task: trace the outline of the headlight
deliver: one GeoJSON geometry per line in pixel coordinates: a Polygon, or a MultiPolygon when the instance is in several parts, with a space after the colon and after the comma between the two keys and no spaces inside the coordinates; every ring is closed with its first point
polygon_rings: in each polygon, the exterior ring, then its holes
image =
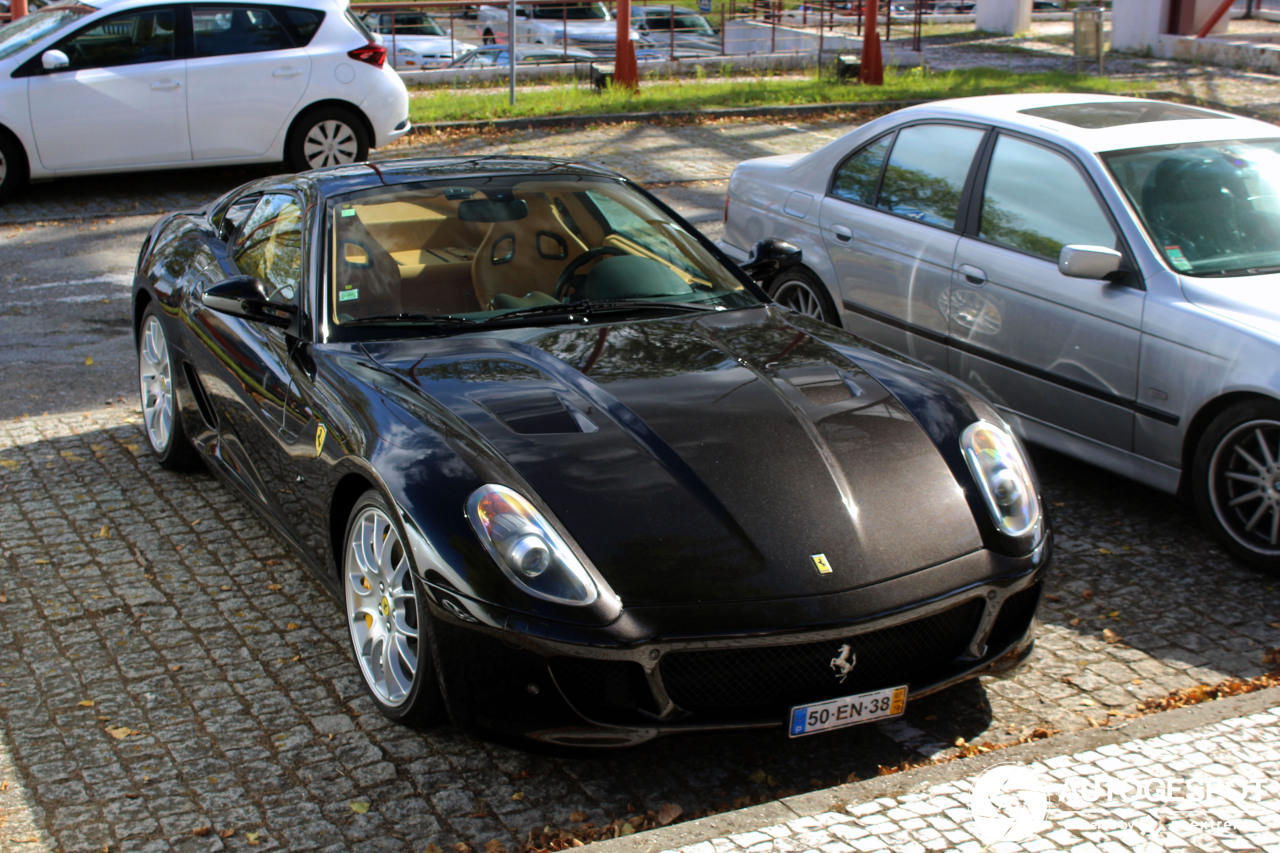
{"type": "Polygon", "coordinates": [[[966,428],[961,436],[961,445],[964,456],[982,492],[985,501],[998,528],[1004,533],[1013,537],[1023,536],[1037,526],[1040,520],[1040,509],[1033,478],[1016,441],[1005,429],[984,421],[977,421],[966,428]]]}
{"type": "Polygon", "coordinates": [[[590,575],[561,537],[530,503],[511,489],[490,483],[478,489],[467,500],[467,515],[482,544],[504,572],[516,585],[534,596],[558,603],[583,606],[593,604],[598,596],[598,590],[590,575]]]}

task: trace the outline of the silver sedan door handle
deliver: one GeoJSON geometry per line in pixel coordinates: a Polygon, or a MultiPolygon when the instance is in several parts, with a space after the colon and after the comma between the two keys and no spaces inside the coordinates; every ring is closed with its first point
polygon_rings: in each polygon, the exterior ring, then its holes
{"type": "Polygon", "coordinates": [[[156,91],[169,91],[178,89],[182,84],[178,81],[169,79],[166,79],[150,83],[150,89],[156,91]]]}
{"type": "Polygon", "coordinates": [[[838,240],[842,242],[851,242],[853,238],[852,230],[842,225],[833,225],[831,229],[833,236],[838,240]]]}
{"type": "Polygon", "coordinates": [[[968,282],[972,284],[979,285],[984,284],[987,280],[987,275],[984,270],[975,266],[968,264],[961,264],[958,268],[959,272],[964,275],[968,282]]]}

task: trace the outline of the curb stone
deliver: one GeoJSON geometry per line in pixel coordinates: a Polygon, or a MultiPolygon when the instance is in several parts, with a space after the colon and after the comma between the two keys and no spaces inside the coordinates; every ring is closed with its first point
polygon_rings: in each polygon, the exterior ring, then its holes
{"type": "Polygon", "coordinates": [[[1238,717],[1245,717],[1280,705],[1280,686],[1139,717],[1114,728],[1089,729],[1055,736],[966,758],[919,766],[885,776],[847,784],[614,839],[587,844],[593,853],[655,853],[743,833],[833,811],[842,812],[849,806],[886,797],[895,797],[941,784],[975,776],[993,765],[1011,763],[1023,764],[1047,758],[1071,755],[1111,744],[1118,744],[1186,731],[1238,717]]]}

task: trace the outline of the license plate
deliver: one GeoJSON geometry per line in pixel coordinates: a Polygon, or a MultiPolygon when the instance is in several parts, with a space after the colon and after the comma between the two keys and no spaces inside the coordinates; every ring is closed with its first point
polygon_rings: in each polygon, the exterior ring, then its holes
{"type": "Polygon", "coordinates": [[[790,737],[798,737],[897,716],[904,712],[907,686],[898,686],[807,705],[794,707],[790,714],[790,737]]]}

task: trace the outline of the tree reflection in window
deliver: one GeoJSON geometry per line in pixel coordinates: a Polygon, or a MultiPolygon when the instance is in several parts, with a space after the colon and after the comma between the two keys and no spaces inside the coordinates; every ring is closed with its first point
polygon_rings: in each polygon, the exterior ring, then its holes
{"type": "Polygon", "coordinates": [[[937,124],[910,126],[899,131],[891,152],[876,205],[889,212],[918,221],[949,228],[955,227],[960,199],[973,157],[983,137],[983,131],[976,128],[937,124]]]}
{"type": "Polygon", "coordinates": [[[1040,145],[1002,135],[996,142],[984,192],[980,230],[981,237],[1004,246],[1055,261],[1064,245],[1087,245],[1115,248],[1116,237],[1108,220],[1084,178],[1065,157],[1040,145]]]}
{"type": "Polygon", "coordinates": [[[300,206],[290,195],[269,194],[264,196],[239,230],[232,244],[232,256],[239,270],[262,281],[270,299],[281,301],[293,301],[301,278],[302,218],[300,206]]]}

